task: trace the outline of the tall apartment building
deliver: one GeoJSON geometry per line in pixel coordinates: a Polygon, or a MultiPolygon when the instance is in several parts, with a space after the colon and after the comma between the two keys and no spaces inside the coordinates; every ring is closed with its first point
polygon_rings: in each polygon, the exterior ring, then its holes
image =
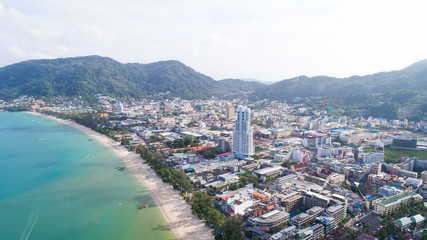
{"type": "Polygon", "coordinates": [[[314,207],[305,212],[306,213],[301,213],[295,216],[291,219],[292,225],[296,226],[297,229],[300,229],[304,227],[304,225],[306,225],[312,222],[313,221],[323,212],[324,208],[318,207],[314,207]]]}
{"type": "Polygon", "coordinates": [[[370,173],[373,174],[377,175],[381,173],[382,164],[380,163],[375,163],[373,164],[372,164],[370,169],[370,173]]]}
{"type": "Polygon", "coordinates": [[[316,218],[316,220],[321,222],[324,225],[325,229],[325,234],[330,234],[332,232],[336,229],[338,225],[333,217],[327,216],[320,216],[316,218]]]}
{"type": "Polygon", "coordinates": [[[225,115],[225,120],[227,121],[236,119],[235,118],[235,111],[233,106],[229,105],[226,106],[225,115]]]}
{"type": "Polygon", "coordinates": [[[340,223],[346,216],[346,209],[345,205],[342,205],[338,204],[340,205],[335,205],[327,208],[326,211],[326,213],[334,218],[336,223],[340,223]]]}
{"type": "Polygon", "coordinates": [[[331,136],[327,135],[323,135],[325,136],[314,136],[304,137],[302,142],[304,147],[309,148],[315,148],[323,146],[330,147],[331,143],[331,136]]]}
{"type": "Polygon", "coordinates": [[[122,103],[121,102],[117,102],[115,106],[115,112],[118,113],[122,113],[124,111],[124,107],[122,103]]]}
{"type": "Polygon", "coordinates": [[[251,112],[249,108],[239,106],[238,111],[236,115],[235,128],[233,134],[233,153],[236,158],[241,159],[252,156],[255,153],[253,143],[253,131],[251,127],[251,112]]]}
{"type": "Polygon", "coordinates": [[[283,208],[284,206],[285,211],[291,213],[295,212],[297,209],[303,206],[303,196],[298,192],[294,192],[289,194],[281,196],[281,203],[283,208]]]}
{"type": "Polygon", "coordinates": [[[427,170],[426,170],[421,173],[421,177],[424,182],[427,182],[427,170]]]}
{"type": "Polygon", "coordinates": [[[312,192],[307,191],[304,195],[304,204],[307,208],[311,208],[317,206],[324,208],[328,207],[331,200],[331,198],[327,197],[327,196],[312,192]]]}

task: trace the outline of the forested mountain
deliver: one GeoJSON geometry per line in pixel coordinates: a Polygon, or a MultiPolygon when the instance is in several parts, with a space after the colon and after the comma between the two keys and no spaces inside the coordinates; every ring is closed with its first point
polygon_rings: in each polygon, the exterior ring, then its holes
{"type": "Polygon", "coordinates": [[[281,81],[256,90],[255,96],[259,98],[280,99],[287,99],[296,97],[325,96],[333,96],[337,97],[344,96],[362,94],[391,93],[398,91],[404,90],[427,91],[427,60],[423,60],[399,71],[386,72],[382,72],[371,75],[361,76],[354,76],[347,78],[339,78],[324,76],[309,77],[305,76],[301,76],[294,78],[281,81]]]}
{"type": "Polygon", "coordinates": [[[0,98],[9,99],[22,95],[43,96],[82,96],[86,99],[91,99],[96,93],[121,98],[142,98],[159,96],[168,97],[180,97],[188,99],[201,98],[208,98],[212,96],[221,96],[228,95],[232,92],[236,94],[253,91],[258,87],[263,87],[265,84],[245,82],[240,80],[227,80],[217,81],[198,72],[178,61],[164,61],[147,64],[138,64],[134,63],[122,64],[110,58],[95,56],[45,60],[32,60],[10,65],[0,69],[0,98]]]}
{"type": "Polygon", "coordinates": [[[207,98],[214,96],[220,97],[241,96],[244,92],[254,99],[290,99],[296,97],[322,97],[336,103],[346,105],[357,103],[368,105],[379,102],[379,98],[371,96],[382,95],[380,100],[392,104],[402,104],[420,106],[422,114],[427,97],[427,60],[421,61],[399,71],[383,72],[365,76],[354,76],[347,78],[338,78],[323,76],[310,77],[302,76],[285,80],[269,85],[253,81],[245,81],[237,79],[226,79],[218,81],[195,71],[191,68],[178,61],[164,61],[146,64],[129,63],[124,65],[110,58],[95,56],[80,57],[46,60],[30,60],[0,68],[0,99],[11,99],[21,95],[44,96],[81,96],[87,100],[94,100],[95,93],[121,98],[146,98],[181,97],[186,99],[207,98]]]}
{"type": "Polygon", "coordinates": [[[237,79],[225,79],[218,81],[218,82],[222,89],[227,89],[225,90],[235,92],[250,91],[254,91],[268,85],[255,81],[249,81],[237,79]]]}

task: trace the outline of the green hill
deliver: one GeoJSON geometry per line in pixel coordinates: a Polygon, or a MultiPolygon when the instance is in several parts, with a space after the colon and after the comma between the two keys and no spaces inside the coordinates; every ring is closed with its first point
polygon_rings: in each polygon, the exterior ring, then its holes
{"type": "Polygon", "coordinates": [[[138,64],[134,63],[122,64],[110,58],[95,56],[80,57],[48,60],[32,60],[19,63],[0,68],[0,99],[11,99],[20,95],[43,96],[81,96],[87,99],[93,99],[95,94],[102,94],[115,97],[124,98],[181,97],[186,99],[205,98],[228,95],[231,91],[236,94],[252,91],[256,88],[266,86],[262,84],[245,82],[240,80],[229,80],[217,81],[198,72],[178,61],[164,61],[147,64],[138,64]]]}
{"type": "Polygon", "coordinates": [[[363,76],[354,76],[347,78],[339,78],[324,76],[318,76],[312,77],[302,76],[290,79],[283,80],[279,82],[257,89],[254,96],[259,98],[280,99],[288,99],[296,97],[325,96],[335,96],[335,97],[359,94],[391,93],[403,90],[427,91],[427,60],[423,60],[399,71],[384,72],[363,76]]]}

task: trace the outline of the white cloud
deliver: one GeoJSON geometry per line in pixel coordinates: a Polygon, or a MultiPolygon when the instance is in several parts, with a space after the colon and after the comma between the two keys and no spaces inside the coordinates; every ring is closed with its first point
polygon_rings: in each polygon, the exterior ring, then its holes
{"type": "Polygon", "coordinates": [[[27,56],[21,48],[15,45],[11,45],[13,46],[8,46],[7,48],[10,55],[12,55],[12,57],[17,58],[22,58],[27,57],[27,56]]]}
{"type": "Polygon", "coordinates": [[[181,60],[196,70],[218,79],[233,77],[255,78],[265,80],[278,80],[303,74],[316,75],[349,76],[355,74],[367,74],[379,71],[398,69],[427,57],[427,32],[423,31],[427,16],[424,12],[427,6],[422,0],[407,2],[392,0],[369,1],[361,0],[340,1],[336,0],[315,1],[277,0],[271,1],[249,0],[226,1],[166,0],[153,1],[127,0],[92,1],[38,0],[37,4],[29,0],[1,0],[0,5],[0,66],[32,58],[68,57],[97,54],[111,57],[121,62],[148,62],[171,59],[181,60]]]}
{"type": "Polygon", "coordinates": [[[208,37],[216,43],[223,44],[221,45],[233,46],[233,40],[231,38],[214,33],[210,33],[209,32],[208,37]]]}
{"type": "Polygon", "coordinates": [[[102,29],[97,25],[91,25],[84,27],[84,34],[86,34],[90,36],[94,41],[93,42],[94,44],[98,43],[102,43],[104,45],[110,45],[116,42],[119,39],[113,33],[106,31],[102,29]]]}

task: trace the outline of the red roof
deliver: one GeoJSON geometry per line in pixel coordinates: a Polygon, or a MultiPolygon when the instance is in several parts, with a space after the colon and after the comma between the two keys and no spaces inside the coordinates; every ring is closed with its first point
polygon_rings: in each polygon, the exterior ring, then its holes
{"type": "Polygon", "coordinates": [[[293,164],[292,167],[295,169],[301,168],[308,167],[308,163],[306,162],[302,163],[293,164]]]}
{"type": "Polygon", "coordinates": [[[226,211],[231,215],[234,215],[234,210],[230,208],[226,211]]]}
{"type": "Polygon", "coordinates": [[[233,196],[233,194],[228,194],[230,195],[223,196],[219,199],[222,199],[220,200],[227,201],[225,200],[233,196]]]}
{"type": "Polygon", "coordinates": [[[224,156],[230,155],[233,153],[228,152],[226,153],[219,154],[216,156],[221,156],[219,157],[224,156]]]}
{"type": "Polygon", "coordinates": [[[328,175],[332,174],[332,172],[328,170],[324,169],[321,169],[320,173],[321,172],[323,174],[328,175]]]}

